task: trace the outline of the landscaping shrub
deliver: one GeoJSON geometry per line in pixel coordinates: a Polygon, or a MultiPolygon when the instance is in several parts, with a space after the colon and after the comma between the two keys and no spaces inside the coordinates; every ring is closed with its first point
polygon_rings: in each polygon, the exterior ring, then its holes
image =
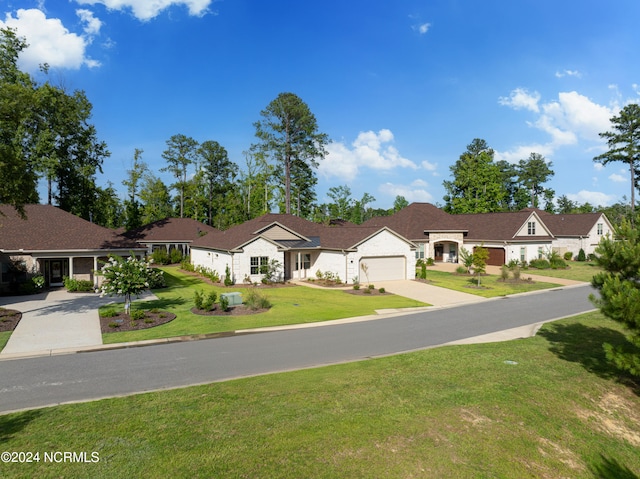
{"type": "Polygon", "coordinates": [[[268,309],[272,307],[272,304],[267,297],[262,294],[259,290],[255,289],[249,289],[244,298],[244,303],[250,310],[268,309]]]}
{"type": "Polygon", "coordinates": [[[148,281],[150,289],[156,289],[163,288],[167,287],[163,271],[159,269],[153,268],[149,273],[149,281],[148,281]]]}
{"type": "Polygon", "coordinates": [[[509,278],[509,269],[507,265],[502,265],[501,268],[501,278],[504,282],[505,281],[509,278]]]}
{"type": "Polygon", "coordinates": [[[167,250],[163,248],[162,249],[158,249],[153,251],[151,255],[154,264],[158,264],[163,265],[169,264],[170,259],[167,250]]]}
{"type": "Polygon", "coordinates": [[[516,266],[512,268],[511,269],[513,275],[513,279],[517,281],[519,281],[521,276],[521,270],[519,266],[516,266]]]}
{"type": "Polygon", "coordinates": [[[220,277],[217,271],[216,270],[212,270],[206,267],[202,266],[199,266],[195,268],[196,273],[197,272],[201,275],[209,279],[213,282],[215,283],[220,282],[220,277]]]}
{"type": "Polygon", "coordinates": [[[573,253],[569,251],[565,252],[563,257],[565,261],[571,261],[573,257],[573,253]]]}
{"type": "Polygon", "coordinates": [[[583,248],[580,248],[579,252],[577,256],[577,261],[581,261],[582,262],[586,261],[586,256],[585,252],[583,248]]]}
{"type": "Polygon", "coordinates": [[[118,323],[114,321],[113,321],[108,324],[108,326],[111,328],[118,328],[120,327],[120,323],[118,323]]]}
{"type": "Polygon", "coordinates": [[[73,278],[65,277],[64,280],[64,287],[70,292],[90,292],[94,291],[94,285],[92,281],[88,280],[77,280],[73,278]]]}
{"type": "Polygon", "coordinates": [[[369,290],[371,290],[375,289],[375,286],[373,284],[369,284],[368,287],[369,290]]]}
{"type": "Polygon", "coordinates": [[[359,283],[355,283],[353,286],[354,291],[355,290],[359,290],[360,289],[360,285],[359,283]]]}
{"type": "Polygon", "coordinates": [[[367,294],[371,294],[372,290],[373,289],[367,288],[366,287],[363,291],[363,293],[367,294]]]}
{"type": "Polygon", "coordinates": [[[131,321],[141,320],[144,319],[145,315],[145,311],[143,310],[139,310],[135,309],[130,312],[130,317],[131,321]]]}
{"type": "Polygon", "coordinates": [[[231,274],[230,269],[228,265],[226,265],[225,272],[224,285],[226,286],[230,286],[234,284],[234,282],[231,274]]]}
{"type": "Polygon", "coordinates": [[[108,309],[104,311],[103,311],[101,315],[103,317],[107,318],[114,317],[118,315],[118,312],[112,309],[108,309]]]}
{"type": "Polygon", "coordinates": [[[36,291],[39,291],[43,289],[45,285],[45,279],[43,275],[41,274],[36,274],[38,275],[34,275],[31,279],[32,284],[36,291]]]}
{"type": "Polygon", "coordinates": [[[456,269],[456,273],[459,274],[466,274],[468,273],[468,269],[464,266],[458,266],[456,269]]]}
{"type": "Polygon", "coordinates": [[[184,257],[181,262],[180,265],[181,269],[186,270],[184,271],[194,272],[195,269],[193,264],[191,262],[189,257],[184,257]]]}
{"type": "Polygon", "coordinates": [[[194,304],[196,309],[201,310],[203,309],[203,297],[202,292],[198,291],[194,291],[194,304]]]}
{"type": "Polygon", "coordinates": [[[203,298],[201,308],[198,308],[206,311],[210,311],[214,309],[215,308],[215,304],[217,297],[217,292],[213,291],[204,296],[203,298]]]}
{"type": "Polygon", "coordinates": [[[229,309],[229,301],[227,297],[222,295],[221,294],[219,303],[222,310],[224,311],[228,311],[229,309]]]}
{"type": "Polygon", "coordinates": [[[386,291],[387,290],[383,287],[378,290],[380,294],[381,293],[385,293],[386,291]]]}
{"type": "Polygon", "coordinates": [[[183,256],[181,251],[177,249],[172,249],[169,254],[169,260],[171,264],[177,264],[182,262],[183,256]]]}
{"type": "Polygon", "coordinates": [[[534,259],[529,262],[529,266],[532,268],[541,269],[549,269],[550,265],[549,261],[543,258],[539,259],[534,259]]]}

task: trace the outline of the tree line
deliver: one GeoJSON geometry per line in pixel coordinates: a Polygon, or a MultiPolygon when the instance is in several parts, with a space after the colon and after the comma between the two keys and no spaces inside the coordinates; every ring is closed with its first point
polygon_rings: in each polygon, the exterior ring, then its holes
{"type": "MultiPolygon", "coordinates": [[[[255,141],[245,152],[243,169],[230,159],[224,146],[211,139],[200,141],[180,133],[168,139],[162,155],[166,165],[159,171],[170,173],[174,183],[167,185],[147,166],[142,149],[135,149],[124,182],[125,196],[121,200],[112,181],[104,187],[96,185],[96,175],[110,154],[106,144],[98,139],[95,127],[90,122],[92,107],[83,91],[70,92],[47,81],[41,84],[17,67],[18,56],[27,45],[12,29],[0,29],[0,172],[0,203],[13,204],[20,212],[23,204],[39,202],[38,183],[45,182],[47,190],[47,202],[103,226],[130,229],[172,216],[187,217],[223,229],[272,211],[294,214],[320,223],[340,219],[359,224],[372,217],[392,214],[409,204],[403,196],[397,196],[391,209],[373,208],[375,198],[368,192],[355,199],[348,185],[335,186],[328,189],[329,203],[319,203],[316,193],[317,177],[316,168],[325,157],[329,137],[320,131],[315,117],[305,102],[293,93],[281,93],[260,112],[260,119],[254,123],[255,141]]],[[[639,186],[635,174],[640,156],[640,107],[630,104],[611,120],[614,131],[600,134],[607,140],[609,151],[593,159],[604,164],[618,160],[628,164],[632,180],[630,205],[625,200],[609,207],[575,203],[565,195],[556,198],[554,190],[545,186],[554,174],[551,162],[536,152],[514,164],[503,160],[495,161],[493,149],[482,139],[474,139],[450,168],[452,178],[443,182],[445,191],[443,210],[453,214],[516,211],[526,207],[543,208],[549,212],[568,213],[603,211],[616,224],[624,219],[635,220],[635,189],[639,186]]]]}

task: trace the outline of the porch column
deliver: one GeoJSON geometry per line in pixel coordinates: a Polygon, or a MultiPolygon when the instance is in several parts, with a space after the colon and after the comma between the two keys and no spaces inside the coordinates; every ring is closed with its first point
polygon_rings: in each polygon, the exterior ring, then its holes
{"type": "Polygon", "coordinates": [[[296,271],[297,273],[297,277],[300,281],[302,279],[301,272],[301,253],[299,252],[297,252],[297,267],[296,271]]]}
{"type": "Polygon", "coordinates": [[[94,255],[93,260],[93,274],[92,272],[94,287],[98,287],[98,274],[97,276],[98,268],[98,257],[94,255]]]}
{"type": "Polygon", "coordinates": [[[68,261],[69,263],[69,278],[73,279],[74,278],[73,273],[73,257],[69,257],[68,261]]]}

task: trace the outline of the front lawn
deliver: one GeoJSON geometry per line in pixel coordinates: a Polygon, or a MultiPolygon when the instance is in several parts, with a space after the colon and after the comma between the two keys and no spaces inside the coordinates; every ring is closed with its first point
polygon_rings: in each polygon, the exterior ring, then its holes
{"type": "Polygon", "coordinates": [[[328,478],[574,478],[637,478],[640,474],[640,387],[621,380],[619,373],[604,359],[601,343],[627,344],[619,326],[596,313],[592,313],[544,325],[537,337],[501,343],[444,347],[348,364],[256,377],[175,390],[40,409],[0,416],[0,435],[4,451],[72,451],[98,454],[98,462],[0,463],[0,475],[5,478],[39,477],[146,478],[167,477],[328,478]]]}
{"type": "MultiPolygon", "coordinates": [[[[241,287],[231,287],[227,288],[206,284],[197,277],[184,273],[176,267],[164,267],[168,288],[154,291],[159,300],[132,303],[134,308],[166,310],[177,315],[176,319],[164,325],[140,331],[106,333],[102,335],[104,344],[163,338],[187,335],[216,333],[263,327],[315,322],[374,314],[376,309],[417,307],[427,305],[423,303],[396,295],[368,296],[359,296],[348,294],[341,290],[328,290],[297,286],[271,288],[258,286],[274,306],[269,311],[260,314],[241,316],[203,316],[192,313],[191,309],[194,305],[194,292],[215,290],[218,294],[226,292],[243,291],[241,287]]],[[[114,306],[102,306],[101,311],[114,308],[114,306]]]]}
{"type": "Polygon", "coordinates": [[[586,262],[568,261],[569,268],[565,269],[540,269],[530,268],[522,271],[522,277],[526,277],[528,275],[535,275],[560,278],[586,282],[591,282],[592,277],[603,270],[593,262],[586,262]]]}
{"type": "MultiPolygon", "coordinates": [[[[427,280],[431,285],[446,288],[487,298],[502,296],[557,287],[560,285],[549,282],[530,282],[524,281],[517,283],[499,281],[500,277],[497,275],[487,275],[481,276],[481,288],[476,287],[477,282],[475,278],[469,275],[461,275],[434,270],[427,271],[427,280]]],[[[523,271],[521,278],[526,280],[527,276],[527,271],[523,271]]]]}

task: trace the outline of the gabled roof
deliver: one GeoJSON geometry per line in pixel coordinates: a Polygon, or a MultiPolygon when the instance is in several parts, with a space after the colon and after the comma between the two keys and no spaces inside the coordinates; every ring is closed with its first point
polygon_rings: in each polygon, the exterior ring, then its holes
{"type": "Polygon", "coordinates": [[[467,240],[481,241],[485,240],[492,241],[533,240],[551,240],[552,236],[546,226],[546,215],[543,220],[537,211],[527,209],[515,212],[507,212],[464,214],[452,215],[461,227],[464,226],[468,229],[467,240]],[[518,235],[518,232],[532,220],[537,222],[536,235],[518,235]]]}
{"type": "Polygon", "coordinates": [[[204,236],[193,242],[192,247],[199,247],[227,251],[238,251],[245,245],[260,237],[263,237],[285,249],[314,249],[318,248],[340,250],[346,250],[351,249],[363,241],[379,232],[383,228],[375,226],[356,226],[345,222],[340,226],[328,226],[315,223],[293,215],[279,214],[267,214],[232,227],[225,231],[218,231],[204,236]],[[295,238],[268,238],[269,230],[282,227],[298,237],[295,238]]]}
{"type": "Polygon", "coordinates": [[[411,204],[390,216],[374,217],[363,223],[363,226],[372,226],[381,227],[386,226],[409,240],[425,240],[425,231],[466,231],[466,227],[460,225],[456,220],[454,216],[449,214],[429,203],[411,203],[411,204]]]}
{"type": "Polygon", "coordinates": [[[166,218],[126,232],[123,235],[140,243],[154,243],[173,242],[180,243],[191,242],[200,237],[211,232],[219,231],[215,228],[190,218],[166,218]]]}
{"type": "Polygon", "coordinates": [[[587,236],[597,222],[601,220],[608,222],[605,215],[601,213],[562,214],[552,215],[547,213],[542,219],[554,233],[555,236],[587,236]]]}
{"type": "Polygon", "coordinates": [[[113,230],[94,224],[54,206],[53,205],[25,205],[26,219],[21,218],[12,206],[0,205],[0,251],[9,252],[68,251],[90,250],[137,249],[138,245],[134,242],[119,235],[113,230]]]}

